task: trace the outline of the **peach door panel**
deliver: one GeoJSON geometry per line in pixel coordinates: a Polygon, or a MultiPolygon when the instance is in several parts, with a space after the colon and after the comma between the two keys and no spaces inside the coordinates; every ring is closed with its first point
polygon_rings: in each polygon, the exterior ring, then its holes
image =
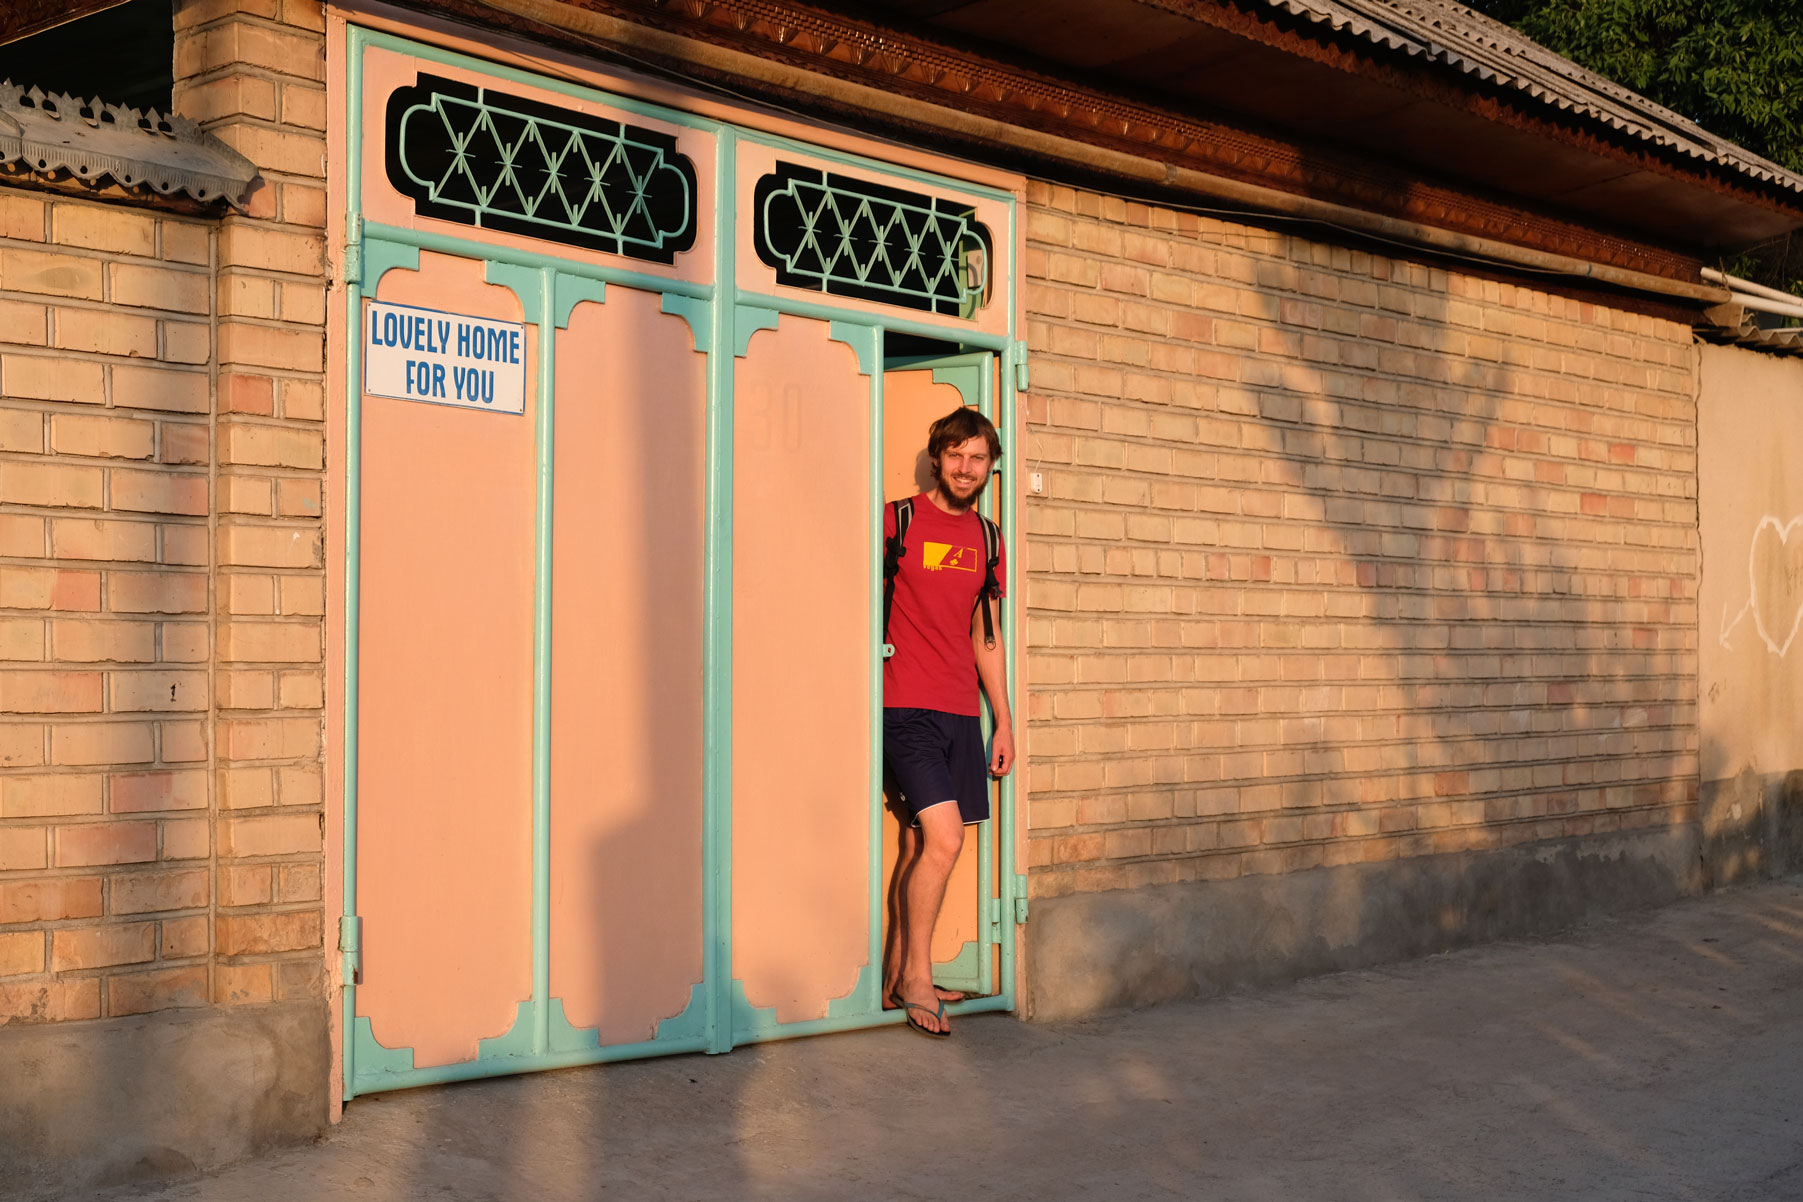
{"type": "Polygon", "coordinates": [[[883,394],[884,498],[891,501],[913,496],[932,487],[932,474],[927,452],[927,433],[933,422],[963,405],[963,396],[955,386],[934,381],[931,370],[894,370],[885,372],[883,394]]]}
{"type": "MultiPolygon", "coordinates": [[[[927,453],[928,432],[932,423],[965,403],[961,392],[953,385],[934,381],[931,369],[886,371],[883,389],[883,450],[885,499],[892,501],[915,495],[932,487],[930,462],[927,453]]],[[[934,963],[948,963],[979,937],[979,844],[976,827],[970,829],[948,884],[940,919],[930,946],[934,963]]],[[[897,857],[899,828],[892,799],[886,799],[888,817],[884,825],[883,870],[886,888],[893,880],[897,857]]],[[[884,906],[884,939],[888,940],[893,904],[884,906]]]]}
{"type": "Polygon", "coordinates": [[[653,1039],[658,1021],[682,1013],[703,976],[703,537],[706,365],[683,318],[660,313],[660,295],[610,285],[604,303],[582,302],[557,336],[552,601],[553,629],[550,894],[550,992],[575,1027],[598,1028],[603,1046],[653,1039]]]}
{"type": "Polygon", "coordinates": [[[732,904],[733,972],[752,1007],[773,1008],[779,1023],[824,1018],[830,1002],[851,993],[870,958],[871,661],[870,386],[849,346],[829,340],[828,324],[785,315],[777,329],[757,332],[734,371],[732,904]]]}
{"type": "MultiPolygon", "coordinates": [[[[508,1033],[520,1002],[531,996],[531,740],[535,394],[528,384],[525,415],[500,414],[371,396],[363,397],[357,883],[366,969],[355,1002],[382,1046],[414,1049],[416,1068],[475,1059],[479,1040],[508,1033]]],[[[423,252],[419,270],[386,272],[377,295],[382,300],[515,322],[523,318],[513,292],[486,284],[481,261],[423,252]]],[[[536,328],[527,327],[527,381],[535,379],[536,328]]]]}

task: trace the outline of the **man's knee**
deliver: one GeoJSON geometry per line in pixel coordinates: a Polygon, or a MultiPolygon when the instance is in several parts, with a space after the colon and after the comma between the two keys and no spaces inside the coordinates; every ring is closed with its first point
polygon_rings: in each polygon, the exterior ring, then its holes
{"type": "Polygon", "coordinates": [[[932,817],[922,816],[921,834],[927,853],[940,858],[955,859],[961,850],[964,837],[964,829],[956,803],[947,803],[927,812],[932,817]]]}

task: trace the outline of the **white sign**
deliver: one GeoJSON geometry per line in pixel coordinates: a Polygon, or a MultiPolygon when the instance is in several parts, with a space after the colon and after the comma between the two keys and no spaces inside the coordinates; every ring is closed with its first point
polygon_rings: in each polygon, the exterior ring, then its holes
{"type": "Polygon", "coordinates": [[[380,396],[516,414],[525,412],[525,325],[377,301],[368,302],[364,332],[365,393],[380,396]]]}

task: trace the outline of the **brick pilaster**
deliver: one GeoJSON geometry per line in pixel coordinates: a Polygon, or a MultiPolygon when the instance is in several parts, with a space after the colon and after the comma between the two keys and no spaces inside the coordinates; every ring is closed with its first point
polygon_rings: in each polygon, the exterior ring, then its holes
{"type": "Polygon", "coordinates": [[[317,995],[322,988],[323,795],[322,790],[324,547],[325,96],[324,17],[317,0],[178,0],[176,7],[176,107],[258,164],[262,177],[244,213],[225,217],[218,234],[217,518],[215,527],[217,700],[214,750],[217,878],[214,1001],[236,1003],[317,995]]]}

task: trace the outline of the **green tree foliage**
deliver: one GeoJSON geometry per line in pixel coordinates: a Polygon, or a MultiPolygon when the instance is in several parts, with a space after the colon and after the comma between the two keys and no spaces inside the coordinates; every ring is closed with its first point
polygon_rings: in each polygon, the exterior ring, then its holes
{"type": "Polygon", "coordinates": [[[1697,122],[1706,129],[1793,170],[1803,172],[1803,5],[1796,0],[1481,0],[1475,7],[1517,28],[1544,46],[1697,122]]]}
{"type": "MultiPolygon", "coordinates": [[[[1707,130],[1795,172],[1803,173],[1803,0],[1469,0],[1477,10],[1513,26],[1546,47],[1689,118],[1707,130]]],[[[1729,270],[1803,291],[1795,281],[1803,271],[1803,248],[1785,244],[1759,248],[1727,265],[1729,270]]]]}

